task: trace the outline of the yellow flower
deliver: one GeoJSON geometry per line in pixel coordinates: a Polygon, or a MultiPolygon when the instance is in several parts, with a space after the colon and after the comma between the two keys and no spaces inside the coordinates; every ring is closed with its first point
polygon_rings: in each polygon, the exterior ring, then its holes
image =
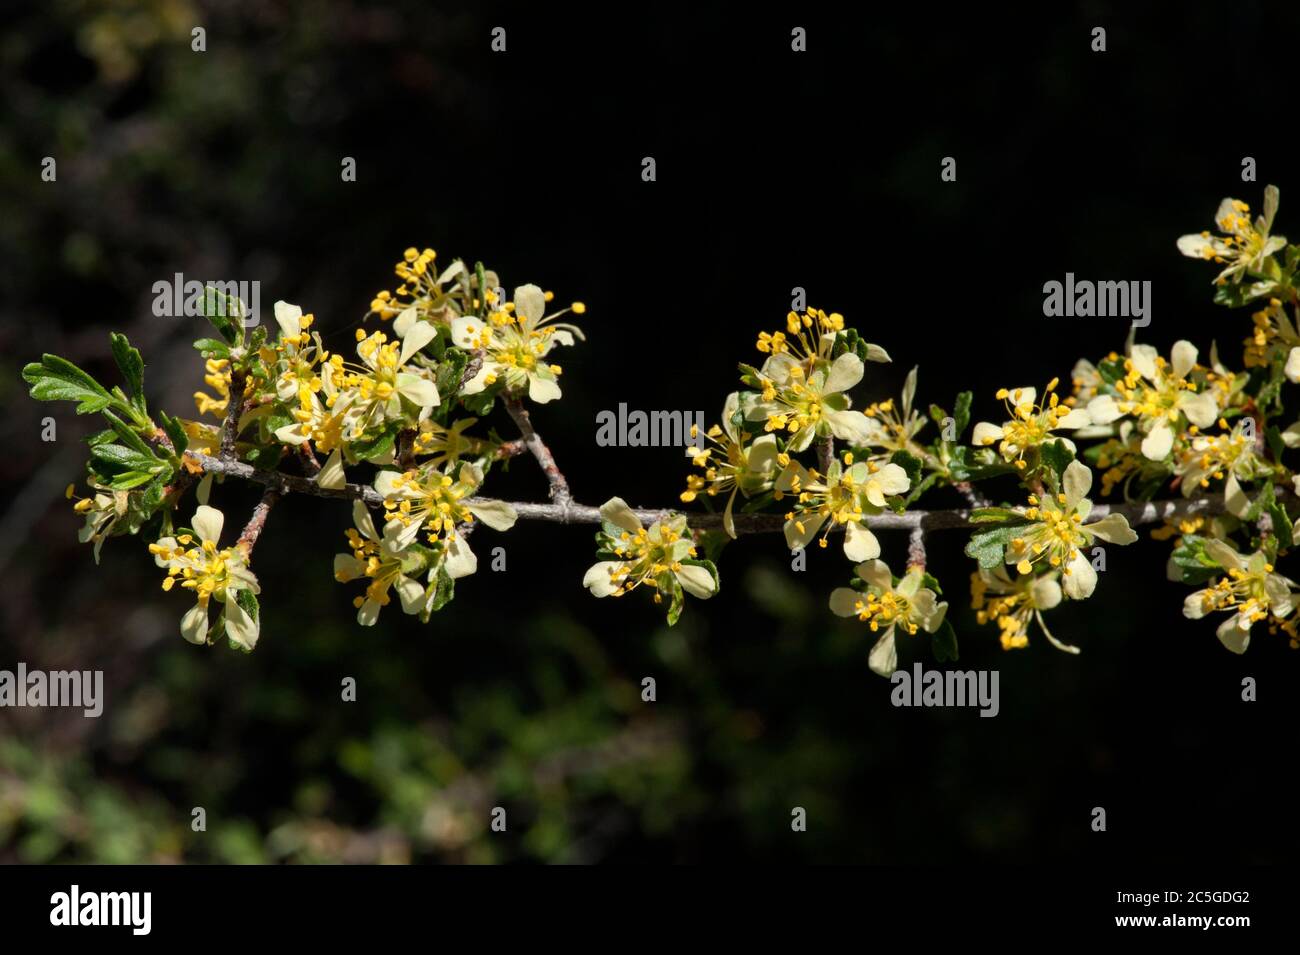
{"type": "Polygon", "coordinates": [[[887,676],[897,668],[895,628],[914,636],[921,629],[933,634],[942,624],[948,604],[938,601],[934,591],[923,586],[924,571],[917,567],[910,568],[896,585],[889,567],[882,561],[873,559],[857,564],[855,574],[863,583],[863,589],[837,588],[831,593],[829,604],[833,613],[843,617],[854,617],[866,623],[872,633],[883,631],[870,652],[869,665],[876,674],[887,676]]]}
{"type": "Polygon", "coordinates": [[[1208,260],[1226,266],[1215,279],[1221,284],[1229,280],[1240,282],[1248,273],[1267,279],[1257,286],[1257,292],[1264,293],[1275,287],[1276,282],[1265,274],[1265,260],[1286,245],[1286,237],[1269,235],[1278,206],[1280,193],[1277,187],[1270,185],[1265,189],[1264,214],[1251,222],[1249,205],[1240,200],[1224,198],[1216,212],[1215,221],[1222,235],[1213,237],[1208,231],[1179,237],[1177,244],[1179,249],[1186,256],[1208,260]]]}
{"type": "Polygon", "coordinates": [[[221,549],[218,543],[224,524],[222,511],[200,504],[193,519],[193,534],[185,533],[177,537],[167,536],[148,546],[158,566],[168,568],[162,589],[169,590],[179,581],[181,587],[194,592],[196,604],[181,620],[181,634],[190,643],[201,644],[207,641],[209,628],[208,609],[212,598],[224,605],[225,632],[234,644],[245,650],[253,650],[259,637],[259,622],[238,603],[237,594],[242,590],[259,593],[257,579],[249,569],[245,552],[239,547],[221,549]]]}

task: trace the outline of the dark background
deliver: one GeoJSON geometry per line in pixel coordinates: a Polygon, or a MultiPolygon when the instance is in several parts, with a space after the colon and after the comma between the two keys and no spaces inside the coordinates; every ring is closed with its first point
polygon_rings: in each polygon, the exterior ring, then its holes
{"type": "MultiPolygon", "coordinates": [[[[850,575],[839,548],[811,553],[807,573],[792,573],[780,538],[743,540],[723,553],[721,593],[668,630],[647,598],[593,601],[579,583],[592,558],[591,528],[530,525],[474,537],[482,568],[427,627],[391,608],[364,630],[329,570],[349,520],[346,507],[293,498],[278,505],[255,555],[265,617],[254,655],[187,646],[176,632],[185,601],[163,593],[142,541],[110,540],[96,569],[61,489],[79,475],[89,421],[27,399],[19,368],[49,350],[113,381],[107,332],[124,329],[145,354],[152,405],[190,416],[201,373],[194,320],[153,318],[151,283],[172,277],[260,279],[264,314],[278,297],[303,305],[340,347],[408,244],[488,263],[509,287],[531,281],[587,304],[587,343],[564,353],[564,400],[533,412],[581,501],[669,505],[684,485],[680,451],[595,448],[594,413],[617,406],[718,412],[759,329],[779,328],[795,285],[893,354],[857,391],[858,403],[889,397],[917,363],[923,404],[975,390],[975,421],[1000,415],[995,389],[1043,382],[1124,345],[1123,321],[1042,318],[1042,283],[1054,278],[1151,280],[1155,319],[1139,338],[1162,349],[1183,337],[1237,365],[1250,318],[1211,305],[1211,269],[1177,254],[1176,236],[1206,228],[1222,195],[1260,204],[1265,182],[1283,188],[1278,231],[1292,234],[1295,6],[1244,2],[1137,12],[1120,3],[1061,5],[1035,12],[793,8],[778,14],[666,4],[631,11],[413,3],[142,0],[126,3],[61,2],[13,13],[0,41],[0,345],[0,486],[0,666],[104,668],[109,705],[99,721],[50,710],[0,710],[0,861],[1282,861],[1298,845],[1291,775],[1297,663],[1284,638],[1259,631],[1243,659],[1180,614],[1185,588],[1164,581],[1165,543],[1112,548],[1096,596],[1050,616],[1055,634],[1085,651],[1069,658],[1034,634],[1029,649],[1007,654],[970,613],[962,534],[930,541],[930,567],[946,588],[965,666],[1001,670],[1001,712],[892,709],[861,626],[830,616],[825,596],[850,575]],[[509,833],[485,831],[493,805],[509,809],[509,833]],[[508,572],[488,571],[487,549],[506,545],[508,572]],[[639,702],[641,677],[657,677],[659,702],[639,702]],[[808,832],[790,832],[790,807],[808,808],[808,832]],[[791,27],[808,28],[808,53],[790,52],[791,27]],[[57,416],[58,442],[39,441],[42,416],[57,416]],[[957,157],[958,182],[939,181],[941,157],[957,157]],[[1240,182],[1241,157],[1258,160],[1258,183],[1240,182]],[[1259,703],[1239,700],[1245,675],[1259,680],[1259,703]],[[358,182],[340,182],[341,157],[357,158],[358,182]],[[208,810],[208,832],[189,831],[192,806],[208,810]],[[506,27],[508,52],[490,52],[490,29],[506,27]],[[45,155],[58,158],[58,183],[39,180],[45,155]],[[1091,807],[1107,808],[1108,832],[1090,831],[1091,807]],[[359,681],[358,702],[339,702],[345,676],[359,681]],[[194,25],[207,28],[207,53],[189,50],[194,25]],[[1107,28],[1107,52],[1090,51],[1092,27],[1107,28]],[[641,181],[641,157],[656,158],[658,182],[641,181]]],[[[541,499],[546,485],[523,459],[488,489],[518,499],[541,499]]],[[[213,494],[235,527],[257,495],[231,484],[213,494]]],[[[901,642],[901,664],[931,659],[923,636],[901,642]]],[[[907,542],[887,536],[884,557],[900,567],[907,542]]]]}

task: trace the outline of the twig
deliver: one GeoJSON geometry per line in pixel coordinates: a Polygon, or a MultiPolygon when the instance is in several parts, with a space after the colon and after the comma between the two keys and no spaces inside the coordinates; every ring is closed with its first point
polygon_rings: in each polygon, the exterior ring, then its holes
{"type": "Polygon", "coordinates": [[[271,509],[277,503],[281,496],[280,490],[273,486],[268,486],[261,499],[237,541],[237,545],[246,555],[250,554],[263,530],[271,509]]]}
{"type": "Polygon", "coordinates": [[[519,429],[526,446],[537,461],[549,483],[549,494],[551,501],[562,509],[567,508],[570,504],[572,497],[567,481],[559,469],[551,452],[532,426],[529,412],[518,397],[508,396],[505,400],[505,406],[519,429]]]}
{"type": "Polygon", "coordinates": [[[224,459],[231,460],[235,458],[234,450],[238,427],[243,408],[246,373],[242,370],[234,370],[232,374],[228,394],[227,414],[222,427],[220,445],[220,456],[224,459]]]}
{"type": "MultiPolygon", "coordinates": [[[[234,477],[278,488],[284,493],[297,493],[326,498],[360,500],[375,508],[383,504],[383,497],[369,485],[349,484],[337,489],[321,487],[309,478],[258,469],[239,461],[225,461],[205,454],[186,453],[207,472],[234,477]]],[[[1133,525],[1150,524],[1171,518],[1218,514],[1224,510],[1222,496],[1209,496],[1129,504],[1097,504],[1092,509],[1089,520],[1120,513],[1133,525]]],[[[874,530],[922,530],[926,532],[993,526],[986,523],[971,523],[968,509],[914,510],[898,514],[889,512],[865,517],[864,524],[874,530]]],[[[596,524],[602,521],[598,507],[574,503],[571,499],[562,503],[508,502],[520,519],[566,524],[596,524]]],[[[734,523],[738,534],[770,533],[783,531],[785,520],[781,514],[734,514],[734,523]]],[[[699,530],[721,529],[723,514],[687,514],[688,525],[699,530]]],[[[676,509],[636,508],[632,511],[643,523],[648,524],[682,512],[676,509]]],[[[465,503],[499,503],[497,498],[474,497],[465,499],[465,503]]]]}
{"type": "Polygon", "coordinates": [[[909,536],[908,557],[907,564],[908,568],[917,567],[924,572],[926,566],[925,527],[918,525],[912,529],[909,536]]]}
{"type": "Polygon", "coordinates": [[[823,475],[828,472],[835,455],[834,446],[834,439],[832,435],[828,435],[817,439],[816,444],[816,450],[820,469],[823,475]]]}
{"type": "Polygon", "coordinates": [[[963,481],[959,482],[955,482],[953,486],[967,501],[974,508],[982,508],[991,506],[991,501],[986,497],[969,481],[963,481]]]}

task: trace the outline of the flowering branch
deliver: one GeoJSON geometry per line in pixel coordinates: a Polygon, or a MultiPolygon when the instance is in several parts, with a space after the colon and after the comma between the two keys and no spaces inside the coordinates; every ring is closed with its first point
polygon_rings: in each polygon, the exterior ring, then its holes
{"type": "MultiPolygon", "coordinates": [[[[340,488],[326,488],[307,478],[264,469],[199,453],[190,453],[190,457],[208,473],[232,477],[273,487],[280,485],[283,491],[333,499],[360,500],[372,507],[381,507],[385,499],[372,486],[350,483],[340,488]]],[[[1120,504],[1099,504],[1093,507],[1092,516],[1099,518],[1114,514],[1122,515],[1133,525],[1151,524],[1171,519],[1213,515],[1223,512],[1223,499],[1215,495],[1195,498],[1120,504]]],[[[866,516],[862,521],[873,530],[935,531],[968,529],[989,525],[972,519],[972,509],[940,509],[936,510],[915,510],[866,516]]],[[[600,524],[603,519],[599,507],[575,503],[570,499],[563,503],[519,502],[477,496],[466,499],[465,504],[508,504],[521,520],[566,524],[600,524]]],[[[740,514],[733,517],[737,534],[775,533],[783,530],[786,521],[780,514],[740,514]]],[[[700,531],[720,530],[723,526],[723,515],[715,513],[685,515],[687,526],[700,531]]],[[[667,508],[632,508],[632,513],[646,525],[666,519],[681,512],[667,508]]]]}

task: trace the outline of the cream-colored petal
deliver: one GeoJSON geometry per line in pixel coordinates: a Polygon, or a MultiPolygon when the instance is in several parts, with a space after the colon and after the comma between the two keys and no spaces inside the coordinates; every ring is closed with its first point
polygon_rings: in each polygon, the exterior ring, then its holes
{"type": "Polygon", "coordinates": [[[444,538],[444,567],[451,578],[456,579],[471,575],[477,571],[477,559],[469,544],[456,532],[454,531],[444,538]]]}
{"type": "Polygon", "coordinates": [[[1002,439],[1004,435],[1004,428],[988,422],[980,422],[975,425],[972,437],[972,444],[978,447],[989,446],[1002,439]]]}
{"type": "Polygon", "coordinates": [[[282,301],[277,301],[274,305],[274,316],[284,338],[298,337],[301,332],[301,325],[302,309],[298,306],[282,301]]]}
{"type": "Polygon", "coordinates": [[[845,587],[838,587],[831,592],[829,600],[829,608],[836,615],[842,617],[857,617],[857,605],[863,601],[863,595],[858,591],[845,587]]]}
{"type": "Polygon", "coordinates": [[[1190,422],[1200,428],[1207,428],[1217,420],[1220,409],[1213,393],[1209,391],[1194,393],[1186,391],[1180,394],[1178,401],[1179,408],[1184,412],[1190,422]]]}
{"type": "Polygon", "coordinates": [[[846,557],[854,562],[858,562],[877,558],[881,552],[880,543],[871,530],[857,522],[850,522],[846,527],[843,551],[846,557]]]}
{"type": "Polygon", "coordinates": [[[862,360],[851,352],[846,352],[838,357],[832,364],[823,387],[823,394],[831,394],[843,392],[851,388],[860,382],[864,374],[864,366],[862,360]]]}
{"type": "Polygon", "coordinates": [[[225,609],[226,631],[229,638],[239,647],[245,650],[250,651],[254,649],[258,641],[260,631],[259,624],[240,606],[234,598],[226,601],[225,609]]]}
{"type": "Polygon", "coordinates": [[[492,501],[469,504],[468,509],[488,526],[497,531],[509,530],[515,523],[517,519],[517,514],[512,506],[508,502],[502,501],[492,501]]]}
{"type": "Polygon", "coordinates": [[[1180,340],[1173,345],[1171,352],[1171,369],[1175,378],[1185,378],[1190,372],[1196,363],[1198,356],[1198,350],[1190,341],[1180,340]]]}
{"type": "Polygon", "coordinates": [[[1168,456],[1172,448],[1174,437],[1172,429],[1162,421],[1151,430],[1142,441],[1141,450],[1144,456],[1151,460],[1162,461],[1168,456]]]}
{"type": "Polygon", "coordinates": [[[425,600],[425,589],[418,581],[400,574],[394,588],[397,592],[404,612],[408,614],[418,614],[423,608],[425,600]]]}
{"type": "Polygon", "coordinates": [[[399,365],[404,365],[437,335],[436,327],[427,322],[418,322],[411,326],[402,340],[402,346],[399,359],[399,365]]]}
{"type": "Polygon", "coordinates": [[[317,475],[315,479],[319,487],[330,489],[341,489],[346,487],[346,479],[340,448],[335,448],[330,454],[321,470],[317,475]]]}
{"type": "Polygon", "coordinates": [[[353,503],[352,512],[355,526],[368,540],[378,541],[380,538],[376,530],[369,510],[363,502],[359,500],[353,503]]]}
{"type": "Polygon", "coordinates": [[[1087,497],[1092,485],[1093,477],[1090,468],[1077,459],[1070,462],[1063,473],[1063,488],[1066,498],[1066,508],[1073,509],[1083,498],[1087,497]]]}
{"type": "Polygon", "coordinates": [[[192,522],[193,529],[202,541],[219,542],[224,523],[224,514],[215,508],[205,505],[200,505],[197,509],[192,522]]]}
{"type": "Polygon", "coordinates": [[[1120,418],[1123,414],[1112,395],[1099,395],[1091,400],[1087,406],[1087,413],[1094,423],[1100,425],[1107,425],[1120,418]]]}
{"type": "Polygon", "coordinates": [[[1092,595],[1095,589],[1097,581],[1097,573],[1084,554],[1080,552],[1065,568],[1062,575],[1062,587],[1066,595],[1073,599],[1085,599],[1092,595]]]}
{"type": "Polygon", "coordinates": [[[608,521],[634,535],[644,527],[639,519],[625,501],[619,497],[613,497],[600,507],[600,514],[603,520],[608,521]]]}
{"type": "Polygon", "coordinates": [[[1244,630],[1240,625],[1241,620],[1240,615],[1233,615],[1221,623],[1216,632],[1216,636],[1225,647],[1236,654],[1244,654],[1249,645],[1250,640],[1249,623],[1244,630]]]}
{"type": "Polygon", "coordinates": [[[796,513],[795,518],[787,521],[784,526],[785,537],[788,547],[792,551],[804,548],[816,537],[826,519],[826,515],[818,513],[796,513]]]}
{"type": "Polygon", "coordinates": [[[686,592],[700,599],[707,599],[715,593],[716,589],[714,580],[707,568],[696,565],[684,564],[680,569],[674,572],[676,578],[686,592]]]}
{"type": "Polygon", "coordinates": [[[543,290],[534,284],[526,284],[515,289],[513,295],[513,301],[515,305],[515,312],[534,325],[544,317],[546,302],[543,290]]]}
{"type": "Polygon", "coordinates": [[[1037,578],[1031,588],[1031,597],[1036,608],[1040,610],[1049,610],[1054,608],[1062,602],[1062,591],[1059,583],[1055,577],[1049,576],[1037,578]]]}
{"type": "Polygon", "coordinates": [[[589,568],[583,579],[583,584],[595,597],[605,597],[613,594],[619,587],[611,580],[610,571],[622,567],[622,562],[616,561],[601,561],[589,568]]]}
{"type": "Polygon", "coordinates": [[[1156,360],[1158,353],[1154,346],[1134,344],[1129,356],[1137,372],[1149,381],[1155,381],[1158,374],[1156,360]]]}
{"type": "Polygon", "coordinates": [[[431,380],[422,376],[410,373],[401,373],[396,376],[396,388],[399,393],[417,407],[423,410],[437,406],[440,402],[440,396],[435,383],[431,380]]]}
{"type": "Polygon", "coordinates": [[[893,578],[890,569],[886,563],[878,559],[872,559],[857,565],[854,569],[857,576],[862,580],[884,592],[890,592],[893,588],[893,578]]]}
{"type": "Polygon", "coordinates": [[[375,601],[370,599],[366,599],[358,610],[357,619],[358,623],[362,626],[373,626],[377,621],[381,607],[381,605],[375,601]]]}
{"type": "Polygon", "coordinates": [[[897,657],[894,626],[890,625],[877,641],[870,652],[868,660],[870,669],[879,675],[889,677],[897,668],[897,657]]]}
{"type": "Polygon", "coordinates": [[[1120,514],[1110,514],[1094,523],[1086,525],[1082,529],[1105,541],[1119,545],[1125,545],[1135,542],[1139,536],[1133,531],[1124,515],[1120,514]]]}
{"type": "Polygon", "coordinates": [[[205,607],[195,604],[182,618],[180,625],[181,634],[185,640],[193,644],[200,644],[205,643],[208,629],[208,613],[205,607]]]}
{"type": "Polygon", "coordinates": [[[554,378],[535,373],[528,375],[529,388],[528,389],[529,397],[534,403],[543,404],[559,399],[562,395],[561,389],[554,378]]]}
{"type": "Polygon", "coordinates": [[[353,555],[340,553],[335,555],[333,569],[335,578],[338,582],[345,583],[355,580],[364,575],[365,564],[353,555]]]}

